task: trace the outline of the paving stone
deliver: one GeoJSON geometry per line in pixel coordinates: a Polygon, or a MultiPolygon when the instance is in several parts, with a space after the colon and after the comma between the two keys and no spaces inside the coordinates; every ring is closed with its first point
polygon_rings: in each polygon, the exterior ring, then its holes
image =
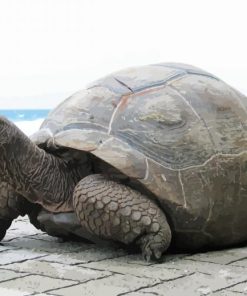
{"type": "Polygon", "coordinates": [[[60,238],[51,236],[45,233],[39,233],[33,236],[29,236],[30,239],[34,239],[46,241],[56,243],[61,243],[63,240],[60,238]]]}
{"type": "Polygon", "coordinates": [[[16,222],[20,221],[24,221],[29,222],[29,220],[28,215],[24,215],[26,216],[20,216],[14,221],[18,221],[16,222]]]}
{"type": "Polygon", "coordinates": [[[247,293],[247,280],[246,282],[238,284],[234,286],[229,288],[229,290],[235,293],[236,296],[236,293],[243,293],[245,296],[247,293]]]}
{"type": "MultiPolygon", "coordinates": [[[[82,282],[102,277],[111,275],[111,272],[107,271],[98,271],[87,268],[84,268],[80,266],[74,266],[57,263],[41,261],[37,260],[28,260],[28,261],[20,263],[5,265],[5,268],[12,270],[30,273],[34,274],[38,274],[52,277],[64,279],[74,280],[82,282]]],[[[1,272],[0,277],[1,279],[1,272]]]]}
{"type": "Polygon", "coordinates": [[[195,261],[183,259],[179,259],[181,260],[177,260],[168,262],[161,264],[157,265],[161,268],[169,268],[181,270],[181,271],[189,273],[195,272],[199,272],[213,275],[217,277],[225,277],[231,279],[236,279],[236,281],[241,280],[247,279],[247,268],[238,266],[229,265],[225,265],[208,262],[195,261]]]}
{"type": "Polygon", "coordinates": [[[16,290],[14,290],[10,288],[2,288],[0,285],[0,295],[5,296],[19,296],[24,294],[20,294],[20,292],[16,290]]]}
{"type": "MultiPolygon", "coordinates": [[[[148,262],[144,260],[141,254],[127,254],[129,255],[119,257],[114,259],[115,261],[120,263],[121,264],[122,262],[132,264],[136,264],[144,266],[148,266],[156,264],[153,262],[148,262]]],[[[181,254],[175,255],[176,256],[169,254],[163,256],[163,260],[164,262],[168,262],[176,260],[180,260],[179,259],[184,257],[188,255],[184,254],[181,254]]]]}
{"type": "Polygon", "coordinates": [[[91,249],[78,252],[62,254],[53,254],[46,257],[41,260],[60,263],[71,264],[86,263],[94,261],[99,261],[101,260],[113,258],[124,255],[125,253],[123,250],[119,249],[112,249],[106,248],[108,249],[97,247],[99,248],[91,248],[91,249]]]}
{"type": "Polygon", "coordinates": [[[71,252],[76,252],[76,251],[88,249],[92,247],[92,245],[88,244],[80,244],[76,242],[58,242],[46,241],[37,239],[37,240],[33,238],[21,237],[22,238],[17,238],[9,242],[5,242],[4,246],[13,246],[28,250],[29,249],[34,249],[40,251],[52,253],[56,252],[61,254],[71,252]]]}
{"type": "Polygon", "coordinates": [[[218,251],[209,252],[196,254],[195,255],[184,257],[191,260],[206,262],[211,262],[221,264],[230,264],[231,262],[245,258],[247,258],[247,248],[236,248],[234,249],[230,249],[218,251]]]}
{"type": "Polygon", "coordinates": [[[27,273],[19,273],[15,271],[9,270],[0,269],[0,284],[3,280],[4,281],[20,277],[27,275],[27,273]]]}
{"type": "MultiPolygon", "coordinates": [[[[9,289],[19,293],[18,296],[22,296],[31,294],[32,293],[38,293],[45,292],[52,289],[62,288],[63,287],[70,286],[77,283],[76,281],[72,281],[57,279],[36,275],[30,275],[25,277],[11,280],[4,282],[0,283],[0,288],[9,289]]],[[[1,294],[4,295],[6,294],[1,294]]]]}
{"type": "Polygon", "coordinates": [[[22,221],[18,220],[14,220],[12,223],[11,227],[8,230],[6,236],[5,236],[3,241],[7,241],[10,240],[15,239],[17,235],[20,236],[26,236],[38,234],[43,232],[37,229],[28,221],[24,220],[22,221]]]}
{"type": "Polygon", "coordinates": [[[144,293],[148,292],[149,293],[157,293],[154,295],[164,295],[168,296],[181,295],[185,296],[200,295],[209,295],[213,293],[213,291],[217,291],[217,290],[226,288],[230,286],[235,283],[241,281],[234,278],[230,278],[223,276],[218,276],[201,274],[196,272],[195,274],[171,281],[168,281],[150,288],[141,289],[140,292],[144,293]]]}
{"type": "Polygon", "coordinates": [[[130,264],[120,260],[110,259],[112,260],[106,260],[98,262],[94,262],[87,264],[80,265],[90,268],[93,268],[101,270],[107,270],[118,273],[124,274],[128,274],[136,276],[145,277],[164,280],[168,280],[177,278],[188,273],[182,270],[168,269],[163,266],[158,265],[146,266],[135,264],[130,264]]]}
{"type": "Polygon", "coordinates": [[[234,262],[228,265],[233,266],[239,266],[247,268],[247,258],[245,259],[239,260],[234,262]]]}
{"type": "Polygon", "coordinates": [[[47,255],[46,253],[31,251],[33,250],[23,250],[18,249],[16,250],[8,250],[4,252],[4,256],[3,253],[0,253],[1,254],[0,259],[0,265],[3,265],[18,262],[22,262],[20,261],[31,259],[43,257],[47,255]]]}
{"type": "Polygon", "coordinates": [[[16,247],[7,246],[3,246],[5,245],[1,243],[0,246],[0,252],[6,251],[7,250],[16,249],[16,247]]]}
{"type": "Polygon", "coordinates": [[[68,288],[59,289],[55,291],[55,294],[65,296],[78,295],[89,296],[101,296],[105,295],[110,296],[115,296],[121,293],[124,293],[138,289],[138,288],[153,285],[159,281],[154,279],[140,278],[129,275],[114,275],[109,277],[102,279],[91,281],[68,288]]]}

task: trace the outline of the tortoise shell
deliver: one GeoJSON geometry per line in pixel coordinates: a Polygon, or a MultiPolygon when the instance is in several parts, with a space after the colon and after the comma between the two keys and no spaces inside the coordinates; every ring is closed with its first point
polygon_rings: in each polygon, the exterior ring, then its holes
{"type": "Polygon", "coordinates": [[[169,218],[178,245],[192,244],[201,240],[205,246],[205,238],[209,242],[213,240],[216,246],[223,240],[237,242],[247,238],[247,221],[246,217],[247,201],[247,117],[246,113],[247,98],[215,76],[200,69],[189,65],[170,63],[165,63],[127,69],[114,73],[89,85],[86,89],[78,92],[67,99],[51,112],[33,139],[37,144],[49,147],[65,147],[87,152],[106,162],[132,179],[138,180],[146,190],[152,193],[169,218]]]}

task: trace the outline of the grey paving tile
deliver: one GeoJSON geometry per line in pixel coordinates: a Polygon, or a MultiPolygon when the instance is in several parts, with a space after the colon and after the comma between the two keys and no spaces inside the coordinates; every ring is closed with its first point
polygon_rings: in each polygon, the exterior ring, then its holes
{"type": "MultiPolygon", "coordinates": [[[[145,277],[164,280],[168,280],[177,278],[183,275],[188,274],[188,272],[182,270],[168,269],[163,266],[158,265],[146,266],[136,264],[132,264],[119,260],[112,259],[108,260],[104,260],[99,262],[94,262],[87,264],[80,265],[90,268],[93,268],[103,270],[107,270],[118,273],[124,274],[128,274],[141,277],[145,277]]],[[[121,259],[123,258],[118,258],[121,259]]]]}
{"type": "Polygon", "coordinates": [[[41,260],[60,263],[71,264],[87,263],[93,261],[98,261],[106,259],[113,258],[124,255],[125,253],[124,251],[120,249],[115,249],[103,248],[97,247],[99,248],[92,248],[87,250],[83,250],[79,252],[70,253],[62,254],[53,254],[46,257],[41,260]]]}
{"type": "MultiPolygon", "coordinates": [[[[125,262],[125,263],[142,265],[143,266],[148,266],[156,264],[153,262],[146,262],[143,258],[141,254],[127,254],[129,255],[122,256],[118,258],[115,258],[115,262],[116,261],[120,263],[125,262]]],[[[181,254],[175,255],[168,254],[163,256],[163,261],[166,262],[174,261],[179,260],[184,257],[188,255],[184,254],[181,254]]]]}
{"type": "Polygon", "coordinates": [[[235,261],[228,265],[236,266],[239,266],[247,268],[247,258],[245,259],[235,261]]]}
{"type": "Polygon", "coordinates": [[[21,293],[17,290],[16,290],[9,288],[4,288],[0,286],[0,295],[5,296],[19,296],[24,294],[19,294],[21,293]]]}
{"type": "Polygon", "coordinates": [[[224,296],[243,295],[247,294],[247,247],[190,255],[183,254],[175,255],[163,255],[163,263],[155,265],[144,261],[140,255],[128,255],[126,251],[111,247],[103,248],[98,246],[73,242],[65,242],[38,231],[30,224],[26,217],[22,217],[12,224],[7,239],[0,244],[0,295],[9,296],[33,295],[37,296],[60,295],[88,295],[92,296],[117,295],[123,293],[130,296],[179,295],[209,295],[224,296]]]}
{"type": "Polygon", "coordinates": [[[129,275],[114,275],[109,277],[102,279],[91,281],[68,288],[59,289],[55,291],[55,294],[65,296],[78,295],[89,296],[101,296],[105,295],[110,296],[115,296],[121,293],[127,292],[143,287],[153,285],[159,281],[152,279],[140,278],[129,275]]]}
{"type": "Polygon", "coordinates": [[[247,258],[247,248],[236,248],[234,249],[230,249],[217,251],[202,253],[197,254],[190,256],[187,257],[187,259],[196,260],[196,261],[211,262],[221,264],[228,264],[232,262],[233,261],[239,260],[245,258],[247,258]]]}
{"type": "MultiPolygon", "coordinates": [[[[28,260],[28,261],[20,263],[5,265],[5,268],[12,270],[23,272],[48,276],[56,278],[66,279],[71,280],[75,280],[81,282],[92,280],[106,276],[112,275],[110,271],[98,271],[87,268],[84,268],[80,266],[75,266],[67,265],[59,263],[48,262],[36,260],[28,260]]],[[[0,279],[1,277],[1,268],[0,270],[0,279]]]]}
{"type": "Polygon", "coordinates": [[[156,293],[156,295],[162,295],[171,296],[178,295],[188,296],[195,295],[209,295],[213,293],[213,291],[217,291],[217,290],[226,288],[238,282],[242,279],[230,278],[223,276],[207,275],[195,272],[197,273],[192,274],[192,275],[171,281],[164,282],[153,287],[140,290],[140,292],[144,293],[148,292],[149,293],[156,293]]]}
{"type": "Polygon", "coordinates": [[[4,281],[20,277],[27,275],[29,273],[20,273],[15,271],[9,270],[0,269],[0,284],[3,280],[4,281]]]}
{"type": "Polygon", "coordinates": [[[62,241],[62,239],[57,237],[51,236],[45,233],[39,233],[33,236],[29,236],[30,239],[34,239],[41,240],[49,242],[57,243],[61,243],[62,241]]]}
{"type": "Polygon", "coordinates": [[[2,243],[0,245],[0,253],[4,251],[14,249],[18,249],[16,247],[6,246],[2,243]]]}
{"type": "Polygon", "coordinates": [[[8,289],[14,292],[18,292],[17,296],[22,296],[31,294],[32,293],[38,293],[45,292],[51,289],[55,289],[72,285],[77,283],[76,281],[72,281],[57,279],[36,275],[30,275],[25,277],[11,280],[4,282],[0,283],[0,288],[7,289],[8,289]]]}
{"type": "Polygon", "coordinates": [[[228,265],[224,265],[215,263],[207,262],[195,261],[184,259],[180,259],[178,260],[172,261],[164,263],[159,265],[160,268],[170,268],[180,270],[184,272],[188,272],[190,273],[195,272],[199,272],[212,275],[221,277],[234,278],[238,279],[239,278],[243,279],[247,278],[247,268],[239,266],[228,265]]]}
{"type": "Polygon", "coordinates": [[[43,233],[39,230],[34,227],[29,221],[23,220],[24,221],[18,220],[14,220],[12,223],[11,227],[9,228],[3,241],[5,241],[16,238],[16,236],[26,236],[43,233]]]}
{"type": "Polygon", "coordinates": [[[245,296],[247,293],[247,280],[246,282],[238,284],[234,286],[229,288],[230,291],[235,293],[235,295],[238,293],[243,293],[245,296]]]}
{"type": "Polygon", "coordinates": [[[0,253],[0,266],[3,265],[12,263],[17,262],[22,262],[20,261],[31,259],[43,257],[47,255],[46,253],[42,252],[38,252],[30,250],[27,250],[17,249],[15,250],[9,250],[0,253]]]}
{"type": "MultiPolygon", "coordinates": [[[[19,221],[24,221],[29,222],[29,220],[28,215],[24,215],[26,216],[20,216],[15,220],[13,220],[18,222],[19,221]]],[[[12,227],[12,226],[11,225],[11,227],[12,227]]]]}
{"type": "Polygon", "coordinates": [[[21,237],[19,237],[9,242],[5,242],[5,247],[12,246],[20,248],[27,250],[30,249],[34,249],[39,251],[52,253],[56,252],[62,254],[62,253],[75,252],[81,250],[88,249],[92,247],[92,245],[88,244],[82,244],[75,242],[68,242],[50,241],[46,241],[33,238],[21,237]]]}

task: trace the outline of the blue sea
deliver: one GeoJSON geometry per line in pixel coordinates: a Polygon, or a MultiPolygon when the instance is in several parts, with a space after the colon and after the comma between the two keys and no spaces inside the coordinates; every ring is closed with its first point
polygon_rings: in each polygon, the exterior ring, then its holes
{"type": "Polygon", "coordinates": [[[50,110],[48,109],[0,109],[0,115],[7,117],[10,120],[15,122],[22,121],[31,121],[45,118],[48,114],[50,110]]]}
{"type": "Polygon", "coordinates": [[[36,132],[39,128],[43,121],[47,116],[50,110],[51,109],[0,109],[0,116],[2,116],[6,117],[17,125],[25,134],[29,136],[36,132]]]}

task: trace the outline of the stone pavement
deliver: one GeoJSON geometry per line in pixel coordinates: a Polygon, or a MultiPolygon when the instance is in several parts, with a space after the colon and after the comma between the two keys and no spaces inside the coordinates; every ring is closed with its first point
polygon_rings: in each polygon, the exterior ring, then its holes
{"type": "Polygon", "coordinates": [[[223,295],[230,296],[247,294],[247,247],[226,250],[193,255],[189,254],[175,255],[165,255],[162,264],[146,264],[139,255],[128,255],[126,251],[112,248],[101,248],[94,245],[72,242],[62,242],[35,229],[25,217],[14,221],[7,235],[0,245],[0,296],[35,295],[39,296],[50,295],[62,295],[67,296],[88,295],[92,296],[96,295],[105,296],[119,295],[134,296],[163,295],[167,296],[174,295],[213,295],[218,296],[223,295]]]}

